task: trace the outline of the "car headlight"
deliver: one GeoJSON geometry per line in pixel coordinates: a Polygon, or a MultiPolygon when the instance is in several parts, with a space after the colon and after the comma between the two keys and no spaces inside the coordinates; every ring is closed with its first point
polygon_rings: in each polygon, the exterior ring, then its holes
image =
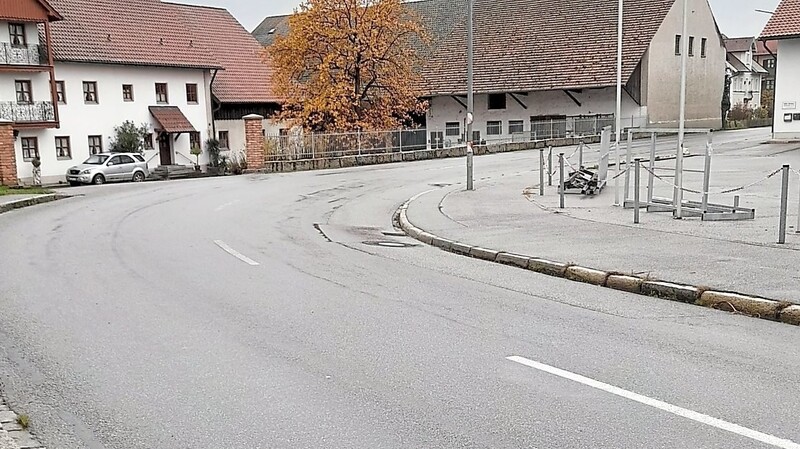
{"type": "Polygon", "coordinates": [[[79,173],[85,175],[87,174],[90,174],[92,170],[90,169],[86,169],[82,171],[79,173]]]}

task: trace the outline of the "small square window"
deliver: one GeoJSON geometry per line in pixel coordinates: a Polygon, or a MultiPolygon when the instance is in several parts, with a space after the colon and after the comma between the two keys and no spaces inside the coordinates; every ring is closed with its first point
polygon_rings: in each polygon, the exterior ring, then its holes
{"type": "Polygon", "coordinates": [[[681,35],[676,35],[675,38],[675,47],[674,49],[675,55],[681,55],[681,35]]]}
{"type": "Polygon", "coordinates": [[[56,81],[56,86],[57,102],[60,104],[66,104],[66,99],[65,82],[63,81],[56,81]]]}
{"type": "Polygon", "coordinates": [[[25,25],[21,23],[9,23],[9,33],[10,41],[13,46],[26,46],[27,42],[25,30],[25,25]]]}
{"type": "Polygon", "coordinates": [[[201,148],[200,143],[200,133],[198,132],[191,132],[189,133],[190,143],[190,147],[191,149],[196,148],[201,148]]]}
{"type": "Polygon", "coordinates": [[[197,84],[186,84],[186,93],[187,103],[198,104],[198,97],[197,84]]]}
{"type": "Polygon", "coordinates": [[[29,104],[33,103],[32,96],[32,89],[30,80],[16,80],[15,83],[16,95],[16,99],[18,104],[29,104]]]}
{"type": "Polygon", "coordinates": [[[103,152],[102,136],[98,135],[94,135],[92,136],[88,136],[88,140],[89,150],[90,155],[98,154],[103,152]]]}
{"type": "Polygon", "coordinates": [[[522,120],[510,120],[508,126],[508,130],[509,134],[519,134],[524,132],[524,121],[522,120]]]}
{"type": "Polygon", "coordinates": [[[487,135],[495,136],[503,134],[502,133],[502,122],[500,121],[488,121],[487,124],[487,135]]]}
{"type": "Polygon", "coordinates": [[[155,83],[156,101],[158,103],[168,103],[168,88],[166,83],[155,83]]]}
{"type": "Polygon", "coordinates": [[[85,103],[90,104],[98,104],[97,82],[91,81],[84,81],[83,84],[84,99],[85,103]]]}
{"type": "Polygon", "coordinates": [[[218,131],[218,139],[220,148],[224,149],[228,149],[229,147],[229,131],[218,131]]]}
{"type": "Polygon", "coordinates": [[[506,101],[506,94],[489,94],[488,99],[488,110],[499,110],[506,109],[507,104],[506,101]]]}
{"type": "Polygon", "coordinates": [[[22,137],[21,140],[22,153],[24,161],[31,161],[36,158],[39,158],[38,140],[37,137],[22,137]]]}
{"type": "Polygon", "coordinates": [[[706,58],[707,56],[707,38],[702,38],[701,41],[701,58],[706,58]]]}
{"type": "Polygon", "coordinates": [[[461,135],[460,122],[447,122],[445,125],[445,135],[449,137],[457,137],[461,135]]]}
{"type": "Polygon", "coordinates": [[[55,137],[55,143],[56,153],[57,159],[71,159],[72,155],[71,154],[70,137],[66,136],[59,137],[55,137]]]}
{"type": "Polygon", "coordinates": [[[131,102],[134,101],[134,94],[133,85],[129,84],[123,84],[122,87],[122,91],[123,101],[127,102],[131,102]]]}
{"type": "Polygon", "coordinates": [[[150,150],[154,149],[153,140],[153,133],[147,133],[144,138],[144,147],[146,150],[150,150]]]}
{"type": "Polygon", "coordinates": [[[688,46],[689,46],[688,52],[688,56],[691,57],[695,56],[694,55],[694,43],[695,37],[693,36],[689,36],[688,46]]]}

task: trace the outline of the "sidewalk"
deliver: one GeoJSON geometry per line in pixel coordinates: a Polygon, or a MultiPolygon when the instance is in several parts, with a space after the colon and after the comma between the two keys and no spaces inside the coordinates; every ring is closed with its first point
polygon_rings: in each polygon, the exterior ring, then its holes
{"type": "Polygon", "coordinates": [[[53,201],[67,197],[62,194],[52,193],[54,194],[22,194],[0,195],[0,214],[12,210],[53,201]]]}
{"type": "MultiPolygon", "coordinates": [[[[702,222],[697,219],[673,220],[670,214],[642,213],[642,225],[632,224],[632,211],[612,206],[614,199],[613,184],[598,196],[567,195],[567,209],[559,210],[556,187],[548,187],[544,197],[538,196],[538,172],[523,176],[511,176],[476,184],[476,190],[472,192],[455,189],[430,192],[410,203],[407,213],[410,223],[440,237],[494,250],[515,253],[604,270],[711,288],[800,303],[800,234],[794,234],[797,204],[797,179],[793,178],[787,245],[777,245],[777,222],[774,189],[781,181],[776,177],[748,190],[742,200],[742,206],[757,208],[758,219],[745,222],[702,222]]],[[[714,159],[719,175],[711,187],[728,186],[732,181],[745,182],[784,161],[771,158],[755,158],[745,155],[733,155],[727,160],[714,159]],[[742,180],[742,168],[750,177],[742,180]]],[[[658,196],[668,195],[671,189],[668,185],[653,188],[658,196]]],[[[702,158],[687,159],[687,167],[702,163],[702,158]]],[[[800,160],[792,166],[800,167],[800,160]]]]}

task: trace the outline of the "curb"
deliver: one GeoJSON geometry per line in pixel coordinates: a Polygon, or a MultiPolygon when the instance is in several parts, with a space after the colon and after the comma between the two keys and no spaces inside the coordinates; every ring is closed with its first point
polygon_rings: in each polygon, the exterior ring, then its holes
{"type": "Polygon", "coordinates": [[[48,194],[39,196],[0,204],[0,214],[13,210],[54,201],[70,197],[69,195],[57,194],[48,194]]]}
{"type": "Polygon", "coordinates": [[[429,245],[457,254],[496,263],[524,269],[551,276],[636,294],[706,307],[792,325],[800,326],[800,306],[787,302],[730,292],[718,291],[705,287],[655,280],[558,262],[531,256],[474,246],[434,235],[415,226],[408,219],[407,208],[419,195],[402,204],[393,217],[396,225],[409,236],[429,245]]]}

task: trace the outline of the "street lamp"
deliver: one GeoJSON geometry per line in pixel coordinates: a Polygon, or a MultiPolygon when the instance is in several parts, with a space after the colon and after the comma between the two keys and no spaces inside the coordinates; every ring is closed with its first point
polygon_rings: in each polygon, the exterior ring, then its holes
{"type": "Polygon", "coordinates": [[[467,45],[468,49],[467,62],[467,102],[466,139],[467,143],[466,156],[467,171],[466,190],[471,191],[474,189],[473,184],[473,135],[472,131],[474,119],[474,102],[473,79],[473,28],[474,0],[468,0],[467,37],[467,45]]]}

